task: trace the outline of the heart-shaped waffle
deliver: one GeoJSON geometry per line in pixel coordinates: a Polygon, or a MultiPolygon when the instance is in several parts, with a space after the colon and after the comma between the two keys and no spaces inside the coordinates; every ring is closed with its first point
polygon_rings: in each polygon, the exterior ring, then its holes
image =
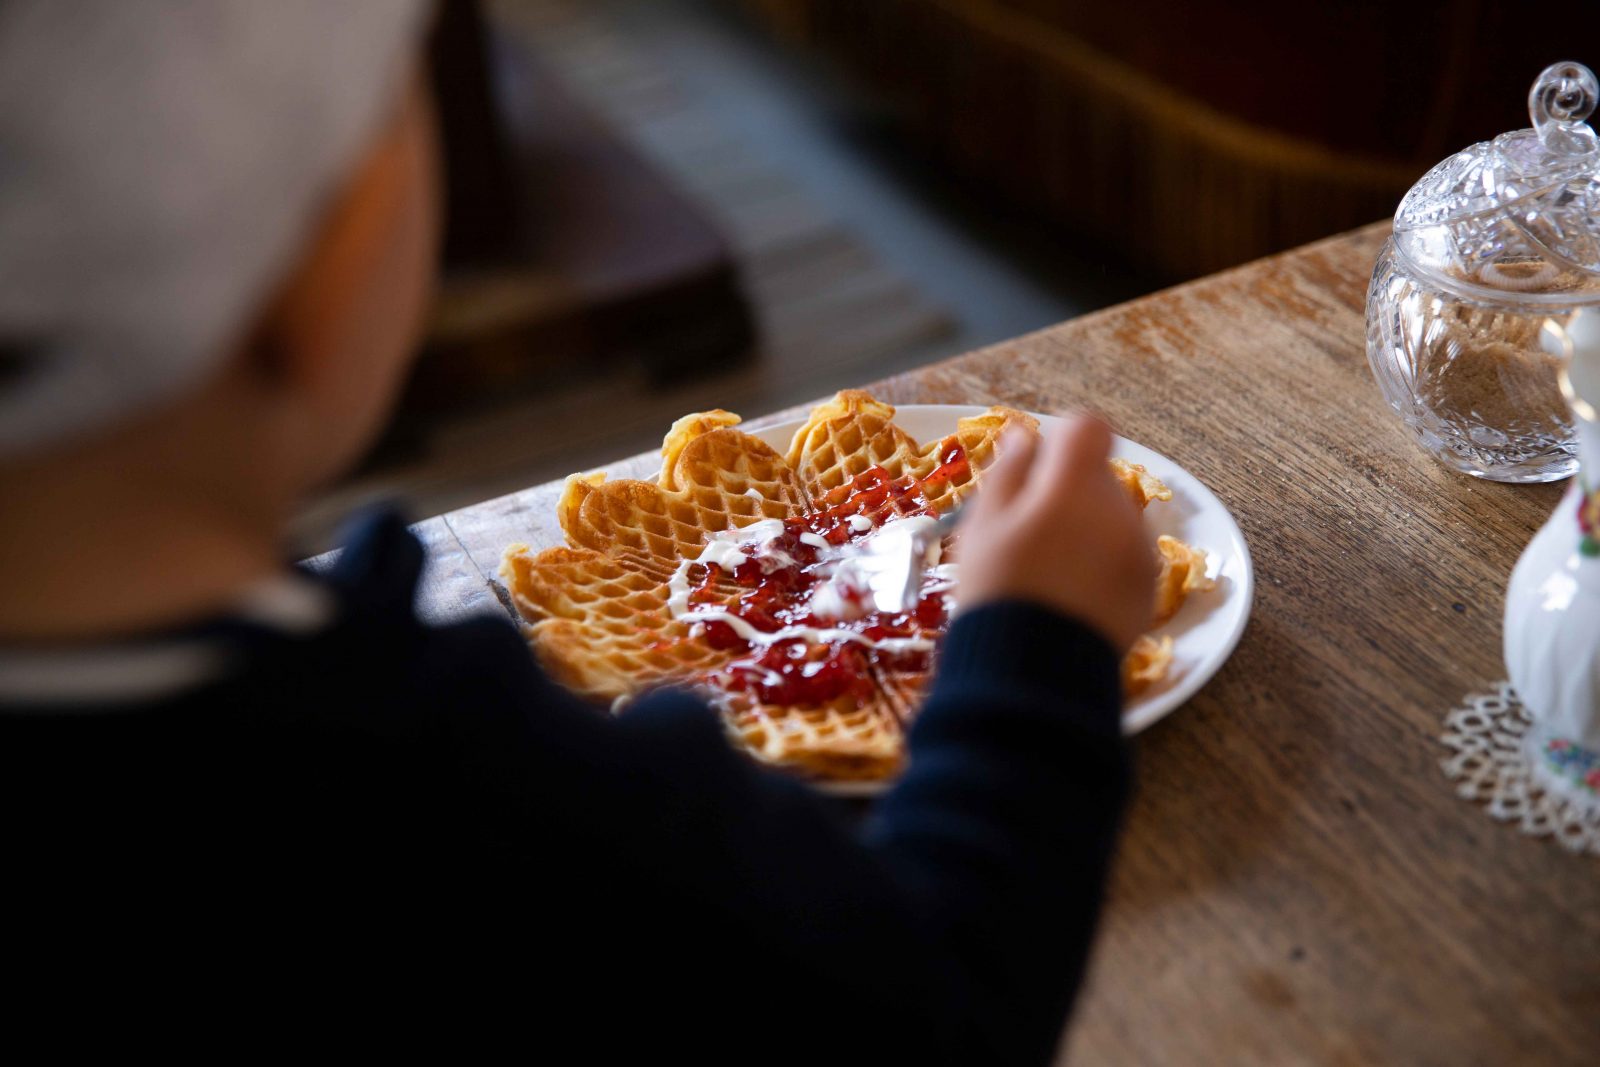
{"type": "MultiPolygon", "coordinates": [[[[736,428],[740,417],[721,410],[689,415],[675,423],[662,445],[662,472],[655,481],[607,480],[602,474],[570,477],[557,509],[569,545],[536,553],[524,544],[507,548],[500,572],[541,662],[553,678],[585,697],[617,705],[642,692],[668,684],[693,687],[717,706],[732,737],[756,758],[825,780],[876,779],[894,775],[905,755],[905,733],[931,670],[932,648],[946,626],[946,588],[931,582],[916,609],[887,619],[870,612],[854,622],[826,623],[799,613],[815,591],[798,580],[839,545],[895,519],[945,512],[980,486],[1002,434],[1012,427],[1037,434],[1036,419],[1002,406],[959,422],[953,435],[921,445],[893,423],[894,408],[861,391],[845,391],[813,410],[785,455],[736,428]]],[[[1204,583],[1204,555],[1178,543],[1164,548],[1163,609],[1204,583]]],[[[1164,675],[1171,645],[1146,638],[1123,665],[1130,691],[1164,675]]],[[[1140,506],[1171,494],[1141,467],[1113,460],[1114,472],[1140,506]]]]}

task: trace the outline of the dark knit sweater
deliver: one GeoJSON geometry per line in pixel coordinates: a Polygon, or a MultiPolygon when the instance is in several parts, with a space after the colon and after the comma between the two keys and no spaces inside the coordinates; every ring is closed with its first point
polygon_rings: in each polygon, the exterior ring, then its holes
{"type": "MultiPolygon", "coordinates": [[[[268,1048],[449,1053],[449,1062],[490,1052],[536,1062],[1041,1064],[1049,1061],[1083,972],[1129,778],[1114,652],[1085,626],[1025,602],[987,606],[958,617],[945,643],[936,684],[911,733],[908,772],[863,818],[730,750],[714,715],[689,695],[662,691],[614,719],[546,680],[511,625],[490,618],[429,627],[411,609],[422,551],[395,519],[370,524],[323,581],[338,604],[330,623],[304,635],[237,619],[218,619],[181,634],[225,650],[230,668],[206,682],[157,699],[0,708],[0,797],[12,932],[5,957],[27,992],[7,1001],[15,1020],[70,1008],[57,1040],[115,1036],[125,1049],[199,1044],[221,1054],[268,1048]]],[[[173,640],[170,634],[143,637],[123,651],[173,640]]]]}

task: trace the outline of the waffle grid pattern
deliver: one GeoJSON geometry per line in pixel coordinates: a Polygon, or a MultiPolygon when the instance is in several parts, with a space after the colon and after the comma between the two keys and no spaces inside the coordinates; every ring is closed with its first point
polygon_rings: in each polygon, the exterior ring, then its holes
{"type": "MultiPolygon", "coordinates": [[[[662,444],[662,472],[655,482],[573,475],[557,508],[569,546],[537,552],[522,544],[507,548],[500,572],[540,660],[552,677],[584,697],[611,702],[669,683],[696,686],[720,710],[730,735],[757,759],[826,780],[879,779],[894,774],[904,757],[906,731],[929,676],[872,670],[872,696],[859,707],[849,698],[813,706],[772,705],[714,684],[718,673],[745,652],[714,649],[668,610],[669,584],[681,560],[697,558],[708,535],[765,519],[788,519],[840,502],[854,479],[876,465],[895,481],[925,478],[939,468],[954,438],[965,451],[968,467],[929,487],[922,495],[931,511],[944,512],[979,486],[1004,431],[1015,425],[1037,433],[1036,419],[1005,407],[959,421],[955,434],[921,446],[893,423],[894,409],[861,391],[845,391],[813,411],[784,455],[736,428],[740,418],[723,410],[692,414],[676,422],[662,444]]],[[[1142,638],[1122,665],[1130,694],[1164,675],[1171,658],[1171,640],[1142,638]]],[[[1204,555],[1177,542],[1163,550],[1163,594],[1169,584],[1178,602],[1204,578],[1204,555]]],[[[1113,461],[1113,471],[1139,505],[1172,497],[1164,486],[1139,466],[1113,461]]],[[[877,523],[919,507],[912,498],[892,498],[871,517],[877,523]]],[[[731,602],[744,590],[722,578],[709,587],[715,598],[731,602]]],[[[697,566],[689,572],[694,585],[705,574],[697,566]]]]}

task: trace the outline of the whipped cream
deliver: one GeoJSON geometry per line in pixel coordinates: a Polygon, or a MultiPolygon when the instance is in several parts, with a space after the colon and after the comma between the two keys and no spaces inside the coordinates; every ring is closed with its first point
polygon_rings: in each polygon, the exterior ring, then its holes
{"type": "Polygon", "coordinates": [[[889,637],[873,639],[851,630],[840,628],[821,628],[798,625],[786,626],[772,632],[762,631],[738,616],[720,609],[708,608],[696,608],[685,617],[699,623],[715,621],[725,623],[742,639],[754,646],[765,647],[799,637],[809,643],[822,643],[832,641],[850,641],[867,647],[891,652],[926,651],[935,648],[933,640],[920,637],[889,637]]]}
{"type": "Polygon", "coordinates": [[[855,557],[847,557],[831,562],[823,579],[815,588],[809,603],[812,613],[821,619],[850,620],[870,614],[872,602],[868,578],[855,557]]]}
{"type": "MultiPolygon", "coordinates": [[[[715,565],[728,574],[753,559],[759,561],[764,575],[801,565],[773,542],[785,531],[782,520],[764,519],[741,528],[726,530],[711,536],[696,559],[681,561],[669,581],[668,609],[673,618],[695,623],[692,633],[701,634],[705,623],[722,622],[750,645],[763,647],[798,638],[810,643],[845,641],[892,653],[932,650],[934,641],[924,637],[888,637],[873,639],[846,628],[790,625],[771,632],[760,630],[736,614],[711,606],[691,607],[689,569],[696,564],[715,565]]],[[[877,528],[863,516],[849,516],[849,526],[858,532],[873,531],[853,544],[835,545],[809,530],[798,535],[798,540],[816,549],[817,561],[806,568],[817,580],[806,607],[819,620],[846,622],[863,617],[875,610],[867,577],[858,558],[872,539],[891,531],[897,536],[916,535],[933,526],[937,520],[924,515],[895,519],[877,528]]],[[[928,546],[924,564],[929,568],[922,593],[941,593],[953,604],[949,591],[955,587],[958,572],[955,563],[942,563],[942,547],[936,539],[928,546]]]]}

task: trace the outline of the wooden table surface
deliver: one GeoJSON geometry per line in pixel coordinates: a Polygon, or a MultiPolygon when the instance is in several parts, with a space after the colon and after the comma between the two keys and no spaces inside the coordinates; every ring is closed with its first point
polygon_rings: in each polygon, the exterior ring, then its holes
{"type": "MultiPolygon", "coordinates": [[[[1209,485],[1237,517],[1252,550],[1258,583],[1251,621],[1235,654],[1198,696],[1137,740],[1140,786],[1123,839],[1094,968],[1064,1051],[1081,1064],[1474,1064],[1591,1062],[1600,1051],[1600,864],[1497,823],[1457,795],[1440,770],[1442,716],[1463,697],[1504,676],[1500,650],[1502,592],[1519,551],[1555,505],[1561,487],[1512,487],[1453,475],[1422,453],[1381,399],[1364,362],[1365,283],[1388,225],[1366,228],[866,387],[893,403],[993,403],[1046,412],[1080,406],[1102,411],[1122,433],[1174,458],[1209,485]]],[[[554,483],[439,517],[419,526],[433,553],[426,608],[437,616],[499,608],[487,582],[506,543],[558,544],[554,483]]],[[[614,475],[649,476],[656,458],[644,455],[609,468],[614,475]]]]}

